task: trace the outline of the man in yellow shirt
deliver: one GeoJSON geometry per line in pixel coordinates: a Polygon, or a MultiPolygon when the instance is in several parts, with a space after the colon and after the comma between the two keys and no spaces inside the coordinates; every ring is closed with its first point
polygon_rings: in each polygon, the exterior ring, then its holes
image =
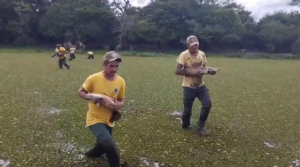
{"type": "Polygon", "coordinates": [[[87,59],[94,59],[94,53],[92,51],[88,51],[87,54],[87,59]]]}
{"type": "Polygon", "coordinates": [[[76,47],[73,45],[72,45],[69,50],[70,50],[70,56],[69,61],[74,60],[72,59],[76,59],[75,52],[76,54],[76,47]]]}
{"type": "Polygon", "coordinates": [[[58,55],[59,48],[62,46],[60,44],[56,44],[55,53],[55,54],[51,56],[54,57],[58,55]]]}
{"type": "Polygon", "coordinates": [[[59,65],[60,69],[62,69],[64,65],[67,69],[71,69],[71,68],[66,62],[66,57],[67,51],[64,47],[60,47],[58,50],[58,54],[57,55],[59,58],[59,65]]]}
{"type": "Polygon", "coordinates": [[[103,71],[90,75],[83,84],[78,93],[80,97],[84,99],[89,100],[89,109],[87,113],[86,126],[89,127],[92,133],[96,139],[96,144],[94,148],[89,151],[85,154],[87,157],[94,158],[100,157],[105,152],[109,163],[111,167],[125,167],[127,163],[123,164],[120,164],[120,160],[118,150],[115,142],[112,136],[112,132],[114,125],[114,120],[110,119],[124,106],[125,91],[125,83],[124,79],[120,76],[116,74],[119,66],[122,61],[118,53],[112,51],[106,53],[104,57],[103,66],[103,71]],[[94,99],[96,98],[90,94],[102,94],[110,97],[116,102],[109,107],[102,106],[98,107],[95,103],[99,101],[99,99],[94,99]]]}
{"type": "Polygon", "coordinates": [[[190,120],[192,113],[192,109],[195,98],[198,98],[201,102],[202,106],[199,120],[197,132],[202,135],[208,134],[205,128],[205,123],[209,114],[212,105],[210,96],[208,90],[204,84],[203,76],[206,74],[214,75],[217,72],[209,69],[207,73],[201,73],[195,74],[189,73],[185,70],[188,66],[190,68],[205,67],[207,64],[207,59],[204,52],[198,50],[199,45],[199,41],[197,37],[192,35],[188,37],[186,41],[188,49],[180,54],[177,60],[177,67],[174,74],[183,76],[183,84],[182,82],[184,99],[183,101],[184,105],[184,109],[182,117],[182,129],[190,129],[190,120]]]}

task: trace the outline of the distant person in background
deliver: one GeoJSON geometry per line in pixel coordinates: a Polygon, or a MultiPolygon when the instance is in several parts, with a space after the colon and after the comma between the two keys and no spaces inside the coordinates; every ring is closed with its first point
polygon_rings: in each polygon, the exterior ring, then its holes
{"type": "Polygon", "coordinates": [[[64,49],[65,48],[68,52],[72,44],[70,43],[72,42],[65,42],[63,45],[64,49]]]}
{"type": "Polygon", "coordinates": [[[79,41],[78,46],[79,44],[79,49],[84,50],[86,49],[86,46],[84,45],[85,44],[79,41]]]}
{"type": "Polygon", "coordinates": [[[87,54],[87,59],[94,59],[94,53],[92,51],[88,51],[87,54]]]}
{"type": "Polygon", "coordinates": [[[121,49],[121,45],[120,44],[116,45],[115,44],[111,44],[110,46],[109,44],[109,51],[113,51],[117,52],[121,49]]]}
{"type": "Polygon", "coordinates": [[[62,46],[60,44],[56,44],[55,53],[52,57],[58,56],[59,48],[62,46]]]}
{"type": "Polygon", "coordinates": [[[71,69],[70,64],[69,66],[66,62],[66,57],[67,51],[64,47],[60,47],[58,50],[58,54],[57,54],[59,58],[59,65],[60,69],[62,69],[64,65],[67,69],[71,69]]]}
{"type": "Polygon", "coordinates": [[[214,75],[217,72],[209,69],[207,73],[201,73],[195,74],[189,73],[184,69],[187,67],[195,68],[200,67],[207,67],[207,61],[205,53],[199,50],[198,49],[199,45],[199,41],[197,37],[192,35],[188,37],[186,41],[188,49],[182,52],[177,59],[177,66],[174,74],[183,76],[183,84],[182,82],[183,90],[183,99],[184,109],[182,117],[182,129],[190,129],[190,121],[192,113],[192,109],[194,101],[197,97],[201,102],[202,106],[197,130],[198,134],[203,135],[208,134],[205,128],[205,123],[209,115],[212,104],[208,89],[204,84],[203,76],[206,74],[214,75]]]}
{"type": "Polygon", "coordinates": [[[74,60],[72,59],[76,59],[75,52],[76,54],[76,48],[73,44],[70,48],[70,56],[69,61],[74,60]]]}

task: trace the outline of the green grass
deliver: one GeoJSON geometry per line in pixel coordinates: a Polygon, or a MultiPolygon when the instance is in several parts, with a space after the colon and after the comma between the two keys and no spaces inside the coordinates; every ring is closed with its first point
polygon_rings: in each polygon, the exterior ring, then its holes
{"type": "MultiPolygon", "coordinates": [[[[117,122],[114,132],[114,137],[119,146],[121,157],[129,162],[131,167],[137,167],[141,165],[140,157],[145,157],[152,163],[156,161],[166,166],[179,167],[226,167],[271,167],[275,166],[284,167],[292,165],[292,161],[300,157],[299,127],[300,93],[299,61],[293,60],[254,60],[219,58],[209,57],[210,66],[218,67],[222,70],[215,76],[209,76],[205,77],[213,102],[213,107],[207,123],[207,128],[210,133],[208,137],[197,136],[194,131],[181,131],[180,122],[171,112],[182,110],[182,98],[181,77],[174,75],[176,57],[159,57],[155,58],[141,57],[125,57],[119,72],[125,79],[127,84],[127,96],[122,119],[117,122]],[[276,143],[276,148],[267,147],[263,142],[276,143]]],[[[72,66],[73,70],[59,70],[56,58],[50,58],[51,54],[41,53],[4,53],[0,54],[0,85],[1,89],[0,114],[0,159],[11,160],[12,167],[24,166],[37,167],[70,166],[74,167],[95,166],[103,162],[76,158],[93,145],[94,139],[85,125],[85,119],[87,108],[87,101],[79,98],[77,94],[77,90],[88,76],[102,69],[101,63],[102,57],[96,56],[95,60],[86,60],[85,55],[77,55],[77,60],[68,63],[72,66]]],[[[200,107],[200,103],[196,100],[193,110],[193,124],[197,123],[200,107]]]]}

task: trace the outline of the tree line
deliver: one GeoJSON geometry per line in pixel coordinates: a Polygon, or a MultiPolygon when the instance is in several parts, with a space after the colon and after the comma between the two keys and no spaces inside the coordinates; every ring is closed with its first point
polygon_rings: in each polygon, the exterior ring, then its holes
{"type": "MultiPolygon", "coordinates": [[[[300,12],[296,11],[290,13],[280,12],[267,15],[258,21],[242,6],[231,0],[152,0],[146,7],[135,7],[131,5],[130,0],[115,0],[111,1],[107,0],[0,0],[0,44],[4,45],[29,46],[37,46],[44,45],[53,46],[57,43],[71,42],[76,45],[83,43],[89,48],[103,48],[112,44],[121,44],[122,48],[129,49],[155,49],[162,50],[170,48],[177,49],[183,48],[186,37],[192,34],[199,37],[203,45],[203,49],[213,51],[249,50],[272,53],[300,53],[300,12]]],[[[291,5],[298,5],[299,1],[295,0],[291,5]]]]}

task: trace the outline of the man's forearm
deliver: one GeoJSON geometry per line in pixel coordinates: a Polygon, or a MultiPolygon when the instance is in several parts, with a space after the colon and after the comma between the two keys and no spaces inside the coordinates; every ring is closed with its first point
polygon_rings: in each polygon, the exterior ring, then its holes
{"type": "Polygon", "coordinates": [[[90,97],[88,93],[83,91],[79,91],[78,94],[80,97],[86,100],[90,100],[90,97]]]}
{"type": "Polygon", "coordinates": [[[120,110],[124,105],[124,99],[121,99],[117,100],[118,105],[116,106],[118,106],[117,109],[118,110],[120,110]]]}
{"type": "Polygon", "coordinates": [[[199,71],[199,72],[195,74],[196,73],[191,73],[186,70],[182,69],[183,70],[179,70],[175,72],[178,76],[179,75],[191,77],[197,77],[202,74],[203,75],[204,74],[208,74],[205,72],[199,71]]]}

